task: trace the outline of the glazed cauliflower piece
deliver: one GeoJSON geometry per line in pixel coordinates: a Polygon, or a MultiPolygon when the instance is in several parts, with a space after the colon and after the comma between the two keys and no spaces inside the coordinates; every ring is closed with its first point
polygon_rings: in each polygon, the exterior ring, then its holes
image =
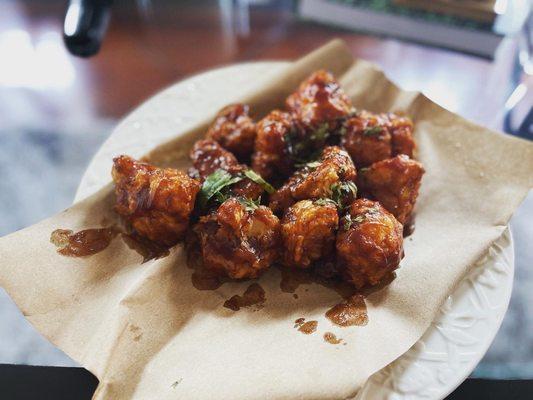
{"type": "Polygon", "coordinates": [[[252,158],[252,168],[265,179],[269,180],[273,178],[279,180],[291,174],[294,168],[294,162],[289,156],[287,146],[287,140],[290,134],[294,133],[297,129],[293,119],[290,114],[279,110],[274,110],[257,123],[257,137],[255,142],[254,151],[252,158]]]}
{"type": "Polygon", "coordinates": [[[323,148],[338,133],[343,121],[355,111],[350,101],[332,75],[325,71],[318,71],[313,74],[299,86],[297,90],[287,98],[286,103],[288,112],[274,110],[257,124],[257,134],[252,161],[252,167],[266,179],[273,179],[279,181],[288,176],[294,171],[294,165],[313,158],[315,154],[323,148]]]}
{"type": "Polygon", "coordinates": [[[323,149],[322,155],[319,161],[311,163],[297,172],[281,187],[270,197],[270,206],[275,213],[282,213],[285,209],[299,200],[326,198],[331,198],[336,184],[340,185],[345,182],[351,182],[355,181],[356,175],[356,170],[350,157],[347,152],[336,146],[329,146],[323,149]]]}
{"type": "Polygon", "coordinates": [[[214,121],[207,131],[206,138],[211,139],[219,143],[222,147],[231,152],[241,160],[245,160],[249,159],[253,150],[256,133],[256,129],[255,124],[249,116],[249,106],[241,104],[233,104],[222,109],[217,115],[214,121]]]}
{"type": "Polygon", "coordinates": [[[417,161],[410,159],[405,155],[399,155],[393,158],[380,161],[373,164],[368,168],[359,171],[358,182],[358,187],[362,190],[364,194],[378,201],[403,224],[409,222],[417,199],[422,177],[425,171],[421,164],[417,161]]]}
{"type": "MultiPolygon", "coordinates": [[[[234,155],[230,152],[224,149],[218,142],[208,139],[196,141],[190,153],[190,156],[193,166],[189,171],[189,176],[196,177],[203,182],[205,178],[220,169],[228,172],[232,175],[242,174],[247,168],[245,164],[240,164],[234,155]]],[[[262,194],[264,190],[260,185],[245,177],[242,180],[234,184],[231,189],[233,195],[253,199],[258,199],[262,194]]]]}
{"type": "Polygon", "coordinates": [[[130,223],[133,229],[141,236],[165,246],[172,246],[183,239],[188,226],[190,216],[194,208],[196,195],[200,189],[200,182],[175,169],[167,168],[158,168],[147,163],[138,161],[128,156],[123,155],[113,159],[112,177],[115,184],[116,203],[115,210],[130,223]]]}
{"type": "Polygon", "coordinates": [[[336,130],[339,126],[339,121],[353,113],[354,109],[349,99],[331,73],[323,70],[319,70],[310,75],[306,80],[302,82],[297,90],[286,99],[286,107],[290,111],[306,130],[314,130],[325,125],[330,130],[336,130]]]}
{"type": "Polygon", "coordinates": [[[413,136],[414,125],[410,118],[399,116],[392,113],[387,114],[389,120],[390,130],[392,137],[392,155],[394,156],[403,154],[408,156],[409,158],[413,158],[414,153],[416,146],[413,136]]]}
{"type": "Polygon", "coordinates": [[[392,153],[391,136],[390,132],[387,126],[388,120],[381,114],[373,114],[366,112],[360,112],[358,115],[347,120],[344,124],[345,132],[341,140],[341,145],[350,155],[354,163],[358,168],[367,166],[377,161],[390,158],[392,153]]]}
{"type": "Polygon", "coordinates": [[[332,254],[335,244],[335,237],[338,224],[338,217],[336,204],[321,200],[316,201],[306,200],[302,200],[287,209],[281,221],[281,232],[283,244],[283,254],[282,263],[288,267],[307,268],[314,262],[328,257],[332,254]]]}
{"type": "Polygon", "coordinates": [[[386,114],[374,114],[367,111],[361,111],[355,116],[344,121],[344,134],[341,140],[341,146],[347,150],[358,168],[366,167],[378,161],[390,158],[396,155],[404,154],[412,158],[414,150],[414,140],[412,136],[413,124],[408,118],[398,116],[392,113],[386,114]]]}
{"type": "Polygon", "coordinates": [[[280,230],[280,221],[267,207],[261,206],[249,207],[241,201],[235,198],[229,198],[216,211],[207,216],[201,217],[198,223],[194,226],[193,231],[197,236],[201,251],[204,268],[220,276],[227,276],[233,279],[256,278],[275,261],[281,249],[280,230]]]}
{"type": "Polygon", "coordinates": [[[403,225],[397,221],[393,215],[386,210],[377,202],[366,199],[359,199],[351,204],[346,213],[341,219],[340,225],[336,240],[337,260],[337,267],[344,279],[358,288],[378,283],[391,272],[397,269],[403,256],[403,225]]]}

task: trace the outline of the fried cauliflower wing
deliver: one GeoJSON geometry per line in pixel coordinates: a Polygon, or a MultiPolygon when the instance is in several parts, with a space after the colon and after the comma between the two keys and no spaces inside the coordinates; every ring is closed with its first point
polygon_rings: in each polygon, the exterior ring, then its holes
{"type": "Polygon", "coordinates": [[[190,153],[190,157],[193,167],[190,171],[189,174],[202,180],[217,170],[220,169],[228,171],[237,167],[239,163],[236,157],[230,152],[225,149],[216,141],[209,139],[205,139],[203,140],[198,140],[194,145],[190,153]]]}
{"type": "Polygon", "coordinates": [[[259,206],[251,210],[235,198],[229,198],[215,212],[207,216],[202,217],[193,229],[199,241],[204,268],[221,276],[227,276],[233,279],[256,278],[275,261],[280,251],[280,221],[267,207],[259,206]]]}
{"type": "Polygon", "coordinates": [[[391,134],[388,125],[388,119],[381,114],[373,114],[363,111],[356,116],[349,119],[344,123],[345,133],[341,140],[341,144],[351,156],[354,163],[358,168],[367,166],[377,161],[390,158],[392,153],[391,134]]]}
{"type": "Polygon", "coordinates": [[[369,285],[375,285],[398,267],[403,256],[403,225],[396,220],[394,216],[378,203],[367,199],[359,199],[352,203],[346,214],[341,220],[336,240],[337,260],[337,266],[344,279],[358,288],[369,285]]]}
{"type": "Polygon", "coordinates": [[[337,208],[333,203],[320,201],[302,200],[287,209],[281,221],[281,232],[283,244],[283,256],[282,260],[283,264],[289,267],[306,268],[310,266],[313,262],[326,258],[333,252],[335,244],[335,237],[338,224],[338,219],[337,208]]]}
{"type": "Polygon", "coordinates": [[[286,99],[286,106],[300,123],[307,129],[314,130],[326,124],[330,130],[337,129],[339,120],[347,116],[352,113],[354,109],[349,99],[331,73],[323,70],[318,70],[301,83],[298,89],[286,99]]]}
{"type": "Polygon", "coordinates": [[[344,134],[341,140],[341,144],[348,152],[358,168],[366,167],[374,163],[400,154],[404,154],[412,158],[415,146],[415,143],[412,135],[413,125],[410,119],[405,117],[401,117],[391,113],[376,114],[366,111],[359,111],[357,115],[348,119],[344,123],[344,134]]]}
{"type": "Polygon", "coordinates": [[[146,163],[137,161],[128,156],[122,155],[113,160],[112,176],[115,184],[116,203],[115,210],[129,222],[134,230],[140,235],[160,244],[171,246],[183,239],[188,226],[190,215],[194,208],[196,195],[200,189],[200,183],[196,180],[177,170],[169,168],[158,168],[146,163]]]}
{"type": "Polygon", "coordinates": [[[285,209],[299,200],[326,198],[331,198],[334,185],[349,182],[355,181],[356,175],[356,170],[350,157],[347,152],[336,146],[327,146],[323,151],[320,160],[316,162],[308,164],[308,166],[298,171],[281,187],[270,197],[270,208],[277,213],[283,212],[285,209]]]}
{"type": "Polygon", "coordinates": [[[403,224],[409,221],[418,195],[422,177],[425,171],[421,164],[414,160],[410,159],[405,155],[400,155],[393,158],[377,162],[373,164],[367,169],[359,171],[358,182],[358,187],[362,189],[364,193],[378,201],[403,224]]]}
{"type": "Polygon", "coordinates": [[[283,178],[291,174],[294,168],[293,163],[287,152],[287,139],[288,135],[295,131],[296,127],[290,114],[279,110],[274,110],[257,123],[257,137],[255,142],[254,151],[252,158],[252,168],[265,179],[269,180],[273,178],[283,178]]]}
{"type": "Polygon", "coordinates": [[[396,115],[396,114],[389,113],[388,115],[390,130],[392,137],[392,155],[394,156],[403,154],[408,156],[409,158],[413,158],[414,151],[416,147],[413,135],[413,131],[414,127],[413,123],[409,118],[396,115]]]}
{"type": "Polygon", "coordinates": [[[208,130],[206,136],[207,139],[211,139],[217,142],[224,148],[236,155],[239,159],[244,160],[249,159],[254,147],[254,143],[256,135],[256,129],[255,124],[249,116],[249,106],[241,104],[234,104],[226,107],[221,110],[208,130]]]}
{"type": "MultiPolygon", "coordinates": [[[[221,169],[226,171],[233,175],[241,174],[248,168],[244,165],[239,163],[235,156],[230,152],[224,149],[218,142],[208,139],[196,141],[190,153],[190,156],[193,166],[189,171],[189,175],[197,177],[202,181],[208,176],[217,170],[221,169]]],[[[246,198],[255,199],[259,198],[263,192],[263,188],[258,184],[247,178],[244,178],[232,186],[232,193],[236,196],[241,196],[246,198]]]]}

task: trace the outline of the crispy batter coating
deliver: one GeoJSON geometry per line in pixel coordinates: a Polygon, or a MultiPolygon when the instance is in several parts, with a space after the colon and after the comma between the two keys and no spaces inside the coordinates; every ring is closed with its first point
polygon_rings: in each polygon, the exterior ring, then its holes
{"type": "Polygon", "coordinates": [[[325,202],[314,202],[310,200],[302,200],[295,204],[286,211],[281,222],[281,231],[283,243],[283,264],[290,267],[307,268],[314,262],[330,256],[334,248],[336,231],[338,226],[338,218],[337,209],[334,204],[325,202]]]}
{"type": "Polygon", "coordinates": [[[256,135],[256,129],[255,124],[249,116],[249,106],[241,104],[234,104],[226,107],[221,110],[208,130],[206,136],[207,139],[211,139],[216,141],[223,147],[237,156],[241,160],[249,159],[254,147],[254,143],[256,135]]]}
{"type": "Polygon", "coordinates": [[[302,82],[297,90],[286,99],[286,106],[307,129],[315,129],[324,124],[328,124],[329,129],[335,129],[338,125],[338,121],[353,112],[353,107],[349,99],[331,73],[323,70],[319,70],[310,75],[306,80],[302,82]]]}
{"type": "MultiPolygon", "coordinates": [[[[239,163],[235,156],[230,152],[224,149],[218,142],[208,139],[196,141],[190,153],[190,157],[193,165],[188,174],[194,177],[197,177],[202,181],[209,175],[219,169],[227,171],[233,175],[244,172],[247,168],[245,165],[239,163]]],[[[256,200],[264,192],[261,186],[247,178],[243,179],[232,186],[232,193],[237,196],[240,196],[256,200]]]]}
{"type": "Polygon", "coordinates": [[[256,278],[275,261],[280,251],[280,221],[267,207],[261,206],[253,210],[248,209],[235,198],[230,198],[221,205],[217,211],[207,216],[202,217],[193,229],[199,240],[204,267],[209,270],[221,276],[227,276],[234,279],[251,278],[256,278]]]}
{"type": "Polygon", "coordinates": [[[422,177],[425,171],[421,164],[414,160],[410,159],[405,155],[399,155],[393,158],[377,162],[373,164],[367,169],[360,171],[358,179],[358,186],[368,195],[378,201],[403,224],[409,221],[418,195],[422,177]]]}
{"type": "Polygon", "coordinates": [[[413,129],[413,124],[409,118],[398,116],[392,113],[375,114],[367,111],[360,111],[357,115],[349,119],[344,122],[345,133],[341,141],[341,145],[347,150],[358,168],[366,167],[374,163],[400,154],[404,154],[412,158],[415,147],[415,143],[412,135],[413,129]]]}
{"type": "Polygon", "coordinates": [[[388,274],[398,268],[403,255],[403,227],[394,217],[377,202],[366,199],[357,199],[350,207],[346,215],[342,218],[336,240],[337,258],[338,267],[344,279],[359,288],[368,285],[374,285],[378,283],[388,274]]]}
{"type": "Polygon", "coordinates": [[[187,229],[190,215],[194,208],[195,199],[200,187],[200,183],[181,172],[170,168],[158,168],[146,163],[137,161],[128,156],[122,155],[114,159],[112,174],[115,185],[116,201],[115,210],[127,220],[138,234],[160,244],[167,245],[173,245],[182,240],[187,229]]]}
{"type": "Polygon", "coordinates": [[[196,175],[202,180],[209,175],[219,169],[229,171],[239,165],[239,163],[235,156],[230,152],[224,149],[218,142],[208,139],[203,140],[198,140],[194,145],[190,153],[190,156],[192,163],[194,169],[190,172],[190,175],[196,175]]]}
{"type": "Polygon", "coordinates": [[[308,166],[298,171],[281,187],[270,197],[270,206],[274,212],[279,213],[284,211],[285,209],[299,200],[310,199],[327,198],[331,197],[333,185],[348,181],[355,181],[356,175],[356,170],[350,157],[347,152],[336,146],[329,146],[324,149],[321,157],[316,166],[308,166]]]}
{"type": "Polygon", "coordinates": [[[293,162],[288,156],[286,139],[287,135],[296,129],[294,121],[290,114],[279,110],[274,110],[257,123],[257,137],[255,142],[254,153],[252,157],[252,168],[265,179],[269,180],[273,178],[283,178],[291,174],[293,170],[293,162]]]}
{"type": "Polygon", "coordinates": [[[382,114],[373,114],[362,110],[357,116],[348,119],[345,123],[345,133],[341,141],[341,145],[348,151],[354,163],[358,168],[367,166],[377,161],[390,158],[392,153],[391,134],[388,125],[388,119],[382,114]]]}
{"type": "Polygon", "coordinates": [[[392,155],[394,156],[402,154],[406,155],[410,158],[413,158],[414,151],[416,147],[413,134],[414,125],[410,118],[404,117],[389,113],[388,115],[390,126],[390,130],[392,137],[392,155]]]}

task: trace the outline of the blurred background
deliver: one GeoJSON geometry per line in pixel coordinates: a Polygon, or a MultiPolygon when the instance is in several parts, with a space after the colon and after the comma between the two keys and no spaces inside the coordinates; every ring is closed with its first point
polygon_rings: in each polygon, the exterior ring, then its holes
{"type": "MultiPolygon", "coordinates": [[[[407,90],[420,90],[443,107],[491,128],[532,139],[533,74],[532,47],[533,25],[530,0],[444,0],[428,1],[406,0],[205,0],[187,1],[155,0],[96,0],[96,9],[88,8],[89,14],[82,15],[88,1],[72,0],[67,14],[67,1],[1,0],[0,10],[0,236],[27,226],[68,206],[89,160],[120,119],[142,101],[169,84],[207,69],[242,61],[295,59],[336,36],[344,39],[355,56],[374,61],[382,67],[391,79],[407,90]],[[87,55],[97,53],[88,58],[77,58],[70,52],[87,55]],[[65,29],[70,49],[65,48],[63,35],[65,29]],[[83,31],[89,20],[93,29],[83,31]]],[[[473,374],[479,377],[504,378],[533,378],[533,248],[533,198],[531,194],[512,220],[516,257],[515,286],[509,310],[493,345],[473,374]]],[[[24,319],[7,295],[0,288],[0,363],[44,365],[76,365],[71,360],[41,337],[24,319]]]]}

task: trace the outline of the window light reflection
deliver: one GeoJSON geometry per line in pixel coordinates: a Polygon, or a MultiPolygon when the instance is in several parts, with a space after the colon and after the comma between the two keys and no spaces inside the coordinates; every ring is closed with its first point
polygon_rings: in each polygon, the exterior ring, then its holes
{"type": "Polygon", "coordinates": [[[60,35],[55,32],[46,32],[38,37],[34,44],[28,32],[21,29],[14,29],[0,33],[0,54],[2,54],[2,61],[0,65],[0,85],[11,87],[21,87],[38,90],[49,89],[63,90],[69,87],[73,84],[75,77],[74,68],[64,47],[60,35]]]}

